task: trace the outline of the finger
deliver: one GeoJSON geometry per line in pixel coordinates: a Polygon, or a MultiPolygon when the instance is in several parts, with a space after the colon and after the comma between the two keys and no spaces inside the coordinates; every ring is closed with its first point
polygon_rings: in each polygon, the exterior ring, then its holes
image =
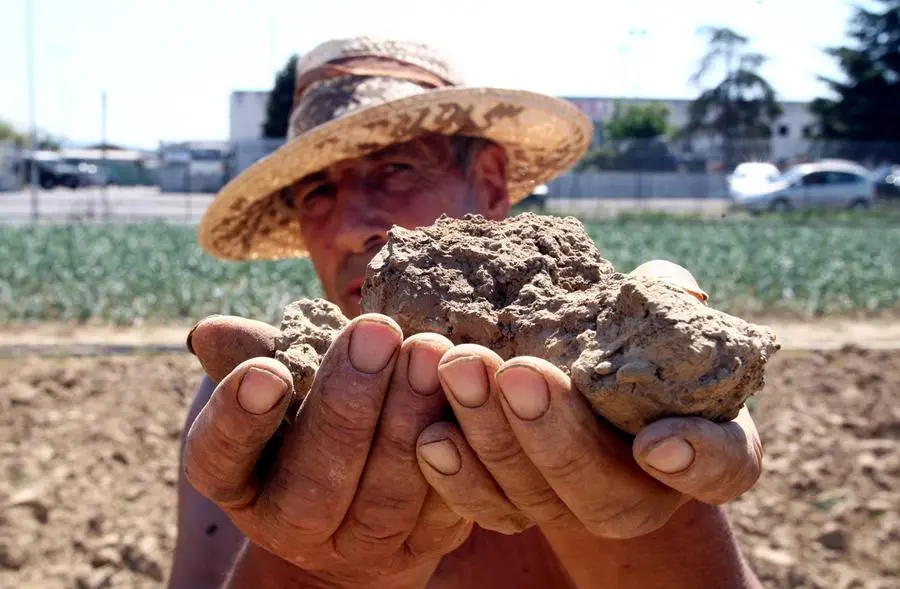
{"type": "Polygon", "coordinates": [[[398,551],[415,525],[429,486],[420,471],[416,455],[416,442],[421,431],[439,419],[446,400],[440,389],[437,370],[440,359],[453,345],[447,338],[432,334],[421,334],[408,339],[402,346],[387,395],[373,446],[355,497],[345,520],[334,536],[335,548],[345,559],[360,562],[370,562],[398,551]]]}
{"type": "Polygon", "coordinates": [[[707,293],[700,288],[698,283],[693,275],[687,270],[681,266],[665,260],[654,260],[643,263],[633,270],[629,275],[638,276],[643,276],[658,279],[680,288],[693,296],[702,302],[707,303],[709,297],[707,293]]]}
{"type": "Polygon", "coordinates": [[[406,552],[410,561],[417,561],[426,556],[447,554],[462,545],[466,540],[473,526],[472,520],[465,519],[448,506],[435,489],[429,489],[422,506],[415,526],[405,541],[406,552]]]}
{"type": "Polygon", "coordinates": [[[523,450],[503,410],[496,382],[492,377],[504,362],[497,354],[483,347],[474,345],[460,345],[447,354],[441,362],[440,373],[449,400],[467,443],[512,504],[524,511],[535,521],[545,523],[569,519],[571,514],[523,450]]]}
{"type": "Polygon", "coordinates": [[[260,486],[256,468],[266,445],[278,429],[290,400],[291,375],[283,365],[270,358],[256,358],[242,363],[218,385],[211,398],[192,425],[187,435],[183,457],[183,466],[186,477],[199,492],[221,507],[229,509],[239,509],[250,505],[257,498],[260,486]]]}
{"type": "Polygon", "coordinates": [[[524,451],[556,493],[585,527],[596,535],[619,538],[645,534],[662,526],[678,506],[680,495],[646,475],[635,463],[625,440],[610,428],[605,428],[593,414],[584,398],[574,390],[568,377],[549,362],[535,358],[518,358],[505,363],[496,377],[504,399],[503,408],[524,451]]]}
{"type": "Polygon", "coordinates": [[[480,527],[506,534],[514,534],[529,528],[533,523],[522,511],[508,500],[503,491],[467,443],[465,437],[454,425],[447,423],[437,423],[423,430],[418,442],[418,456],[421,469],[427,481],[453,511],[466,519],[477,522],[480,527]]]}
{"type": "Polygon", "coordinates": [[[322,361],[312,387],[297,416],[295,425],[285,436],[272,476],[261,501],[270,512],[265,515],[311,541],[329,539],[343,520],[355,493],[369,452],[402,340],[402,332],[394,321],[384,316],[368,314],[358,317],[340,332],[322,361]]]}
{"type": "Polygon", "coordinates": [[[748,409],[744,406],[735,420],[722,424],[699,418],[667,418],[654,422],[639,432],[634,441],[633,450],[636,461],[647,473],[668,486],[705,503],[720,504],[730,501],[752,488],[760,477],[762,466],[762,447],[759,435],[748,409]]]}
{"type": "Polygon", "coordinates": [[[239,317],[215,315],[201,320],[189,332],[186,343],[188,350],[196,356],[207,375],[214,381],[218,383],[234,370],[241,363],[252,358],[263,357],[274,357],[275,349],[275,338],[279,332],[278,328],[262,322],[239,317]]]}

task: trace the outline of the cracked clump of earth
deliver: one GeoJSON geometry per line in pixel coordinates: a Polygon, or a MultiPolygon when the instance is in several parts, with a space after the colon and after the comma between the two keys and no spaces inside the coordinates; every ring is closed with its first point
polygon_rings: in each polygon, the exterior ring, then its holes
{"type": "MultiPolygon", "coordinates": [[[[618,272],[601,254],[583,226],[576,218],[561,218],[525,213],[499,222],[472,215],[457,219],[442,217],[431,226],[412,230],[393,228],[387,242],[368,266],[361,305],[364,313],[380,313],[396,320],[406,337],[421,332],[439,333],[455,343],[475,343],[489,348],[505,359],[529,355],[547,360],[565,372],[596,414],[632,435],[654,420],[670,416],[697,416],[721,422],[735,418],[747,399],[764,388],[766,364],[781,347],[770,329],[714,309],[678,285],[655,278],[618,272]]],[[[302,397],[308,392],[323,355],[339,331],[349,322],[336,306],[322,299],[301,299],[286,306],[275,355],[294,375],[295,392],[302,397]]]]}

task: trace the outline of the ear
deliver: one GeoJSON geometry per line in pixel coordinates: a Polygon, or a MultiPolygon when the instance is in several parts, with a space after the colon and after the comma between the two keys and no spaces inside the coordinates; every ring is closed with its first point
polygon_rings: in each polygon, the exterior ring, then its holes
{"type": "Polygon", "coordinates": [[[495,144],[489,144],[479,152],[472,163],[471,174],[471,180],[475,193],[477,212],[490,220],[502,220],[508,216],[511,206],[507,186],[507,167],[508,161],[505,151],[499,146],[495,144]]]}

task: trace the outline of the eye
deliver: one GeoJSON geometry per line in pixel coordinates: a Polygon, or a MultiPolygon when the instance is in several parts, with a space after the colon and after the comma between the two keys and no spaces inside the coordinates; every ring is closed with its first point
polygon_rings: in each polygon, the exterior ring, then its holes
{"type": "Polygon", "coordinates": [[[374,175],[373,182],[378,188],[384,191],[392,193],[404,192],[412,187],[417,177],[416,171],[414,167],[408,164],[400,162],[391,162],[379,166],[374,175]]]}
{"type": "Polygon", "coordinates": [[[412,166],[404,163],[389,163],[382,166],[382,173],[389,175],[405,172],[413,170],[412,166]]]}
{"type": "Polygon", "coordinates": [[[333,206],[335,191],[333,184],[320,184],[309,188],[294,195],[294,204],[301,216],[309,218],[318,218],[326,216],[330,211],[333,206]]]}

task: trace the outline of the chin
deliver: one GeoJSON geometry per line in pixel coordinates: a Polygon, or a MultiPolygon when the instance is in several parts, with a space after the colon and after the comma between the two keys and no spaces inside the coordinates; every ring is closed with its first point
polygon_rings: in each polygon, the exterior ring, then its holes
{"type": "Polygon", "coordinates": [[[339,306],[347,319],[352,319],[358,316],[362,313],[361,304],[361,295],[353,294],[355,295],[348,295],[340,299],[339,306]]]}

